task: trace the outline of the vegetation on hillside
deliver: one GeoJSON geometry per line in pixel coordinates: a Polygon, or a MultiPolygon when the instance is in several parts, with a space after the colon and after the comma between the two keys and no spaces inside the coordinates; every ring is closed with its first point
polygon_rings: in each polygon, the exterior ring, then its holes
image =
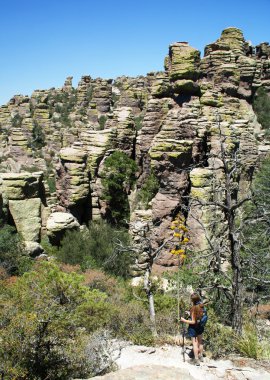
{"type": "Polygon", "coordinates": [[[270,97],[264,87],[259,87],[255,94],[254,100],[253,103],[254,110],[257,116],[259,122],[262,126],[268,136],[270,133],[270,97]]]}
{"type": "Polygon", "coordinates": [[[129,248],[130,244],[128,231],[124,229],[116,229],[109,224],[103,221],[98,222],[93,222],[88,226],[90,227],[82,232],[74,231],[67,232],[61,241],[61,245],[56,255],[61,262],[74,265],[79,264],[82,269],[101,268],[108,273],[125,278],[129,277],[129,267],[134,261],[134,256],[129,248]]]}
{"type": "Polygon", "coordinates": [[[104,166],[101,175],[103,190],[103,196],[109,207],[109,213],[108,218],[112,224],[127,226],[128,224],[130,211],[129,208],[128,196],[132,188],[136,178],[135,176],[137,168],[137,164],[122,151],[114,151],[109,157],[105,159],[104,166]]]}

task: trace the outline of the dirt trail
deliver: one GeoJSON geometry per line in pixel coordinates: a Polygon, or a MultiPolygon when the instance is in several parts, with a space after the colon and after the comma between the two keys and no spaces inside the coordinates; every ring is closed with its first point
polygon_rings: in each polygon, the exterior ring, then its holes
{"type": "Polygon", "coordinates": [[[249,367],[239,367],[235,365],[229,360],[220,360],[216,361],[205,358],[203,363],[198,367],[190,364],[190,360],[186,354],[184,363],[181,348],[176,346],[165,345],[164,347],[152,348],[141,346],[128,346],[123,349],[120,357],[116,362],[119,368],[114,377],[108,375],[102,379],[133,380],[157,380],[155,379],[170,380],[176,379],[187,380],[199,379],[208,380],[224,379],[231,380],[270,380],[270,373],[263,369],[256,369],[249,367]]]}

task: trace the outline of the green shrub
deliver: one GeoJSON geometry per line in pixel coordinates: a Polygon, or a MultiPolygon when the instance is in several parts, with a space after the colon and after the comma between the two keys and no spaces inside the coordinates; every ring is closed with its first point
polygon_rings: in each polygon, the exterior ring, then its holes
{"type": "Polygon", "coordinates": [[[106,121],[107,121],[107,117],[105,115],[101,115],[103,116],[100,116],[98,120],[100,128],[100,130],[104,130],[106,121]]]}
{"type": "Polygon", "coordinates": [[[49,188],[50,194],[54,193],[56,190],[56,181],[55,177],[47,177],[46,180],[49,188]]]}
{"type": "Polygon", "coordinates": [[[135,183],[137,166],[135,162],[131,159],[123,152],[119,151],[114,151],[105,161],[103,170],[101,174],[101,178],[103,189],[103,198],[107,201],[109,208],[109,213],[108,217],[113,224],[122,225],[126,226],[128,222],[130,212],[129,208],[128,195],[134,183],[135,183]]]}
{"type": "Polygon", "coordinates": [[[257,116],[259,122],[266,131],[267,135],[268,134],[270,133],[270,97],[267,93],[266,89],[263,87],[259,87],[257,91],[256,92],[253,104],[254,110],[257,116]]]}
{"type": "Polygon", "coordinates": [[[231,328],[224,325],[220,323],[219,319],[215,313],[214,313],[213,309],[209,308],[208,311],[208,320],[205,329],[203,337],[204,337],[205,346],[206,350],[209,350],[214,358],[222,357],[228,355],[226,354],[232,353],[236,351],[235,344],[235,334],[231,328]]]}
{"type": "Polygon", "coordinates": [[[134,118],[135,127],[136,131],[138,131],[142,128],[142,124],[144,116],[142,115],[138,116],[134,118]]]}
{"type": "Polygon", "coordinates": [[[99,267],[109,273],[126,278],[129,276],[129,267],[134,260],[133,256],[127,247],[129,246],[129,235],[127,231],[122,229],[117,229],[103,221],[98,222],[92,222],[89,226],[89,228],[81,232],[75,231],[70,231],[66,233],[61,242],[61,245],[57,253],[58,259],[65,263],[74,265],[79,264],[83,269],[99,267]]]}
{"type": "Polygon", "coordinates": [[[157,193],[159,189],[159,183],[154,173],[152,171],[142,186],[138,194],[138,198],[144,205],[147,209],[149,207],[149,203],[154,197],[157,193]]]}
{"type": "Polygon", "coordinates": [[[93,94],[93,89],[94,91],[93,85],[90,85],[88,89],[87,88],[86,97],[88,102],[90,102],[92,100],[93,94]]]}
{"type": "Polygon", "coordinates": [[[85,261],[85,258],[88,254],[89,250],[88,249],[88,240],[86,235],[84,231],[83,232],[73,230],[67,231],[61,241],[59,249],[56,254],[58,259],[62,262],[67,264],[74,265],[78,264],[82,266],[85,261]]]}
{"type": "Polygon", "coordinates": [[[16,275],[21,274],[31,268],[32,262],[31,258],[26,254],[24,249],[19,235],[16,231],[14,227],[8,225],[0,226],[0,265],[6,270],[9,275],[16,275]]]}
{"type": "Polygon", "coordinates": [[[111,320],[109,326],[114,335],[131,341],[135,344],[144,345],[151,345],[155,342],[152,334],[151,327],[148,310],[144,308],[140,302],[133,300],[126,304],[116,305],[117,309],[117,312],[111,320]]]}
{"type": "Polygon", "coordinates": [[[89,249],[93,258],[98,266],[102,268],[109,273],[125,278],[129,277],[129,267],[134,261],[134,254],[129,250],[130,238],[127,230],[114,227],[103,221],[99,222],[92,222],[89,226],[89,249]]]}
{"type": "Polygon", "coordinates": [[[23,117],[21,115],[17,114],[15,114],[11,121],[11,124],[13,128],[20,128],[22,123],[23,117]]]}
{"type": "Polygon", "coordinates": [[[110,308],[105,295],[97,290],[92,291],[83,284],[83,277],[75,273],[63,273],[55,263],[43,261],[37,264],[34,270],[25,274],[14,283],[7,285],[1,289],[0,302],[0,339],[1,343],[0,352],[0,369],[7,380],[16,378],[33,380],[56,379],[66,379],[89,376],[90,372],[86,358],[85,349],[89,339],[87,332],[96,330],[104,326],[110,318],[110,308]]]}
{"type": "Polygon", "coordinates": [[[244,326],[244,329],[242,337],[238,339],[236,343],[236,347],[239,353],[247,357],[252,358],[256,360],[263,359],[270,359],[270,347],[269,342],[264,341],[260,341],[257,333],[256,328],[252,323],[249,323],[244,326]]]}
{"type": "Polygon", "coordinates": [[[44,145],[45,147],[45,136],[43,132],[42,128],[39,123],[35,120],[34,121],[34,126],[32,132],[32,137],[31,146],[35,149],[41,149],[44,145]]]}

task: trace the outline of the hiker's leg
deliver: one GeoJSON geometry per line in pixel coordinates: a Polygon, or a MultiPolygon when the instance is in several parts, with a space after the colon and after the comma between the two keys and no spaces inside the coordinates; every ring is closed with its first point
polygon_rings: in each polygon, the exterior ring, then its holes
{"type": "Polygon", "coordinates": [[[194,354],[195,359],[198,359],[199,350],[198,341],[197,337],[192,337],[192,341],[194,354]]]}
{"type": "Polygon", "coordinates": [[[203,342],[202,335],[198,335],[197,339],[198,345],[198,352],[201,357],[203,354],[203,342]]]}

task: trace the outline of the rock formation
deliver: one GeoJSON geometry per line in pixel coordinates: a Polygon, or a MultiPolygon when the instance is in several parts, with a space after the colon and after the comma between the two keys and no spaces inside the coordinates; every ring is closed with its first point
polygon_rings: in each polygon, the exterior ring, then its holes
{"type": "MultiPolygon", "coordinates": [[[[0,108],[0,168],[2,183],[3,212],[27,241],[40,241],[40,233],[47,233],[56,240],[55,230],[61,231],[61,222],[65,225],[63,230],[104,216],[100,175],[104,161],[114,150],[121,150],[138,163],[137,184],[130,197],[131,215],[130,233],[140,253],[133,274],[140,273],[147,267],[151,256],[146,241],[140,238],[140,231],[147,231],[147,239],[151,241],[151,251],[157,249],[170,235],[169,225],[178,212],[184,212],[189,230],[192,249],[200,250],[207,246],[204,231],[198,219],[207,227],[211,218],[222,218],[209,206],[190,205],[187,209],[187,199],[192,195],[207,201],[214,184],[224,182],[220,150],[221,136],[226,136],[226,149],[228,153],[238,148],[243,169],[235,181],[236,190],[243,195],[247,192],[258,157],[269,152],[269,142],[265,136],[252,107],[252,100],[257,89],[262,85],[270,94],[270,50],[268,42],[254,47],[247,42],[238,28],[226,28],[217,41],[206,46],[203,59],[198,50],[189,46],[187,42],[176,42],[170,45],[164,71],[133,78],[121,77],[114,80],[94,79],[89,76],[83,76],[76,89],[72,85],[72,77],[68,77],[62,89],[36,90],[31,97],[16,95],[8,103],[0,108]],[[148,205],[135,201],[151,172],[157,177],[159,188],[148,205]],[[31,172],[41,170],[44,174],[44,181],[41,174],[31,172]],[[59,217],[59,212],[67,215],[59,217]]],[[[175,257],[165,247],[160,253],[156,264],[167,267],[176,265],[175,257]]]]}

